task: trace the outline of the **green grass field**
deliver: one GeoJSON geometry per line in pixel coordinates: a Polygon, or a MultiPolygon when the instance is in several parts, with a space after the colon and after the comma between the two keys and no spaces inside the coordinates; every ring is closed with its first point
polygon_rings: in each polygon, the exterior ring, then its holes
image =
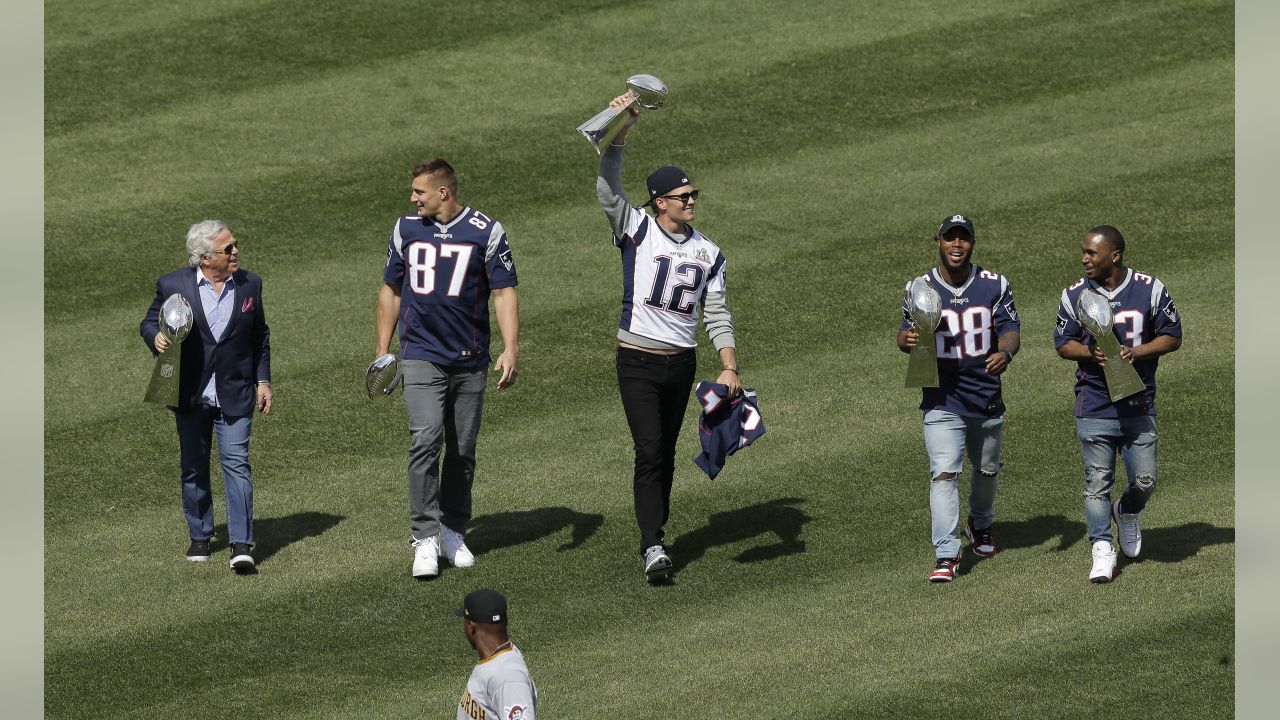
{"type": "MultiPolygon", "coordinates": [[[[538,685],[542,717],[1226,718],[1234,714],[1233,4],[1215,1],[736,2],[479,2],[442,6],[290,0],[163,5],[138,0],[49,0],[45,6],[45,713],[52,718],[451,718],[474,658],[451,611],[473,587],[500,588],[538,685]],[[668,107],[644,117],[630,135],[626,183],[637,198],[652,167],[680,163],[704,190],[698,226],[724,247],[745,383],[757,389],[769,433],[710,482],[694,465],[693,407],[682,439],[669,533],[681,569],[674,587],[646,588],[634,550],[630,445],[612,368],[621,274],[594,192],[595,152],[573,131],[639,72],[654,72],[672,88],[668,107]],[[459,168],[462,198],[507,226],[521,277],[522,381],[510,392],[490,391],[481,433],[472,542],[479,564],[423,584],[410,580],[405,472],[408,437],[402,403],[362,397],[387,234],[407,205],[410,166],[440,154],[459,168]],[[207,216],[226,220],[240,241],[243,266],[264,276],[277,410],[255,421],[252,452],[260,574],[240,578],[228,570],[223,527],[211,564],[186,563],[176,438],[170,413],[140,402],[153,364],[136,331],[159,275],[182,264],[186,226],[207,216]],[[1011,278],[1023,321],[1023,350],[1006,376],[1007,425],[996,531],[1007,549],[946,586],[929,585],[928,474],[915,392],[901,388],[906,361],[892,342],[903,284],[937,260],[930,238],[941,216],[965,211],[979,230],[975,261],[1011,278]],[[1098,223],[1116,224],[1129,238],[1128,265],[1161,277],[1182,309],[1187,342],[1160,366],[1161,487],[1144,516],[1145,552],[1111,586],[1090,585],[1069,364],[1055,357],[1051,335],[1059,291],[1079,276],[1079,239],[1098,223]]],[[[701,377],[719,367],[704,337],[701,377]]]]}

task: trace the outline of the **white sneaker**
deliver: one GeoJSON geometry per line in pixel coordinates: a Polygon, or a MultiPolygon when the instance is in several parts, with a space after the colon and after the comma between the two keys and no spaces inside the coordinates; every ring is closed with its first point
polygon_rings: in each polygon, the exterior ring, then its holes
{"type": "Polygon", "coordinates": [[[412,576],[417,577],[433,577],[439,574],[438,558],[439,552],[439,539],[437,535],[421,540],[411,537],[411,544],[414,549],[414,559],[412,567],[412,576]]]}
{"type": "Polygon", "coordinates": [[[442,525],[440,537],[441,541],[440,556],[444,557],[453,567],[462,568],[472,567],[475,563],[475,557],[465,544],[463,535],[447,527],[442,525]]]}
{"type": "Polygon", "coordinates": [[[1089,581],[1093,583],[1107,583],[1114,579],[1116,567],[1116,552],[1111,543],[1104,540],[1100,540],[1093,543],[1092,548],[1092,556],[1093,562],[1089,577],[1089,581]]]}
{"type": "Polygon", "coordinates": [[[1116,500],[1113,504],[1113,517],[1117,525],[1120,549],[1127,558],[1136,558],[1140,554],[1142,542],[1141,532],[1138,513],[1128,514],[1120,513],[1120,500],[1116,500]]]}
{"type": "Polygon", "coordinates": [[[672,563],[663,546],[655,545],[646,549],[644,553],[644,571],[648,582],[657,582],[665,579],[670,576],[672,569],[672,563]]]}

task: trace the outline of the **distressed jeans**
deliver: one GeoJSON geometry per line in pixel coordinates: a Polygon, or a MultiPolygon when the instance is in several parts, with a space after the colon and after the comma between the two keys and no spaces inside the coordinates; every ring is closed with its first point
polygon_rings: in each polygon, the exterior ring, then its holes
{"type": "Polygon", "coordinates": [[[1101,540],[1112,541],[1111,518],[1111,491],[1114,484],[1117,452],[1124,461],[1128,482],[1120,500],[1122,513],[1137,514],[1144,508],[1156,488],[1158,433],[1155,416],[1143,415],[1134,417],[1108,418],[1076,418],[1077,433],[1081,446],[1084,469],[1084,506],[1090,542],[1101,540]]]}
{"type": "Polygon", "coordinates": [[[931,476],[929,503],[930,507],[932,540],[937,558],[952,558],[960,556],[961,544],[959,537],[959,484],[966,450],[974,472],[970,484],[969,511],[976,528],[989,527],[994,519],[994,501],[997,488],[1003,427],[1003,418],[965,417],[943,410],[930,410],[925,413],[923,423],[924,440],[929,457],[931,476]],[[940,479],[941,474],[953,474],[951,479],[940,479]]]}

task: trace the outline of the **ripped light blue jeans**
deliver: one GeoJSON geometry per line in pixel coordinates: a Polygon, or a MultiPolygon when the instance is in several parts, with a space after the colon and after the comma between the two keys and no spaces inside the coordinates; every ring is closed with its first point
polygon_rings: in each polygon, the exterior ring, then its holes
{"type": "Polygon", "coordinates": [[[1122,513],[1138,513],[1144,508],[1156,487],[1158,434],[1155,416],[1144,415],[1133,417],[1109,418],[1076,418],[1077,434],[1081,445],[1084,468],[1084,506],[1090,542],[1101,540],[1112,541],[1111,516],[1111,491],[1114,484],[1117,453],[1123,458],[1127,476],[1127,485],[1120,499],[1122,513]]]}
{"type": "Polygon", "coordinates": [[[966,451],[974,471],[970,483],[969,512],[977,528],[989,527],[994,519],[994,501],[997,488],[1003,427],[1003,418],[965,417],[943,410],[929,410],[924,414],[923,433],[931,471],[930,495],[931,533],[937,558],[960,557],[961,545],[959,537],[959,483],[966,451]],[[953,474],[951,479],[938,479],[942,474],[953,474]]]}

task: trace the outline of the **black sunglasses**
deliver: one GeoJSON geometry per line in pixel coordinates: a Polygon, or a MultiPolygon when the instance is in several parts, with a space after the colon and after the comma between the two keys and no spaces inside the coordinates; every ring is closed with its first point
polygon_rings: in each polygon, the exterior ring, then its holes
{"type": "Polygon", "coordinates": [[[213,250],[211,254],[224,254],[230,256],[234,253],[233,252],[238,250],[236,243],[232,243],[221,250],[213,250]]]}
{"type": "Polygon", "coordinates": [[[686,205],[692,200],[696,200],[701,192],[697,189],[677,195],[664,195],[659,197],[669,200],[677,200],[686,205]]]}

